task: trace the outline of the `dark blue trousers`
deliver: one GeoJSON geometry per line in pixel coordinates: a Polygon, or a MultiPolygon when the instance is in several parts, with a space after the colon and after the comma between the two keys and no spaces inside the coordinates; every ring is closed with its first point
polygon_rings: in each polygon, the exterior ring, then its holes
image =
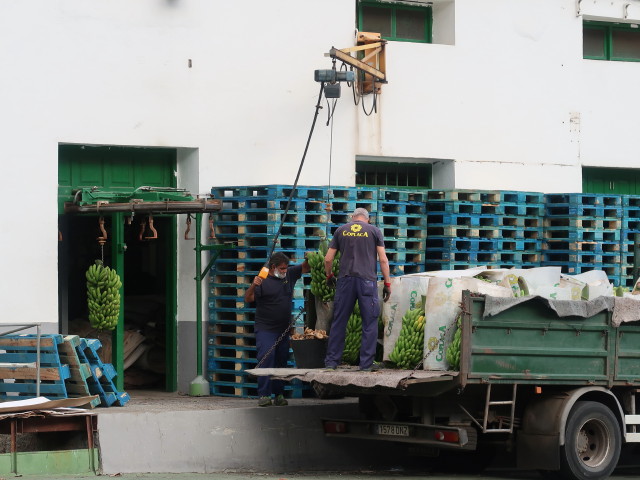
{"type": "Polygon", "coordinates": [[[355,304],[358,299],[362,318],[362,340],[360,352],[360,368],[367,368],[372,365],[376,352],[378,328],[377,324],[380,311],[378,295],[377,282],[373,280],[367,280],[357,277],[344,276],[338,279],[336,293],[334,299],[334,316],[331,326],[325,360],[325,366],[334,367],[340,364],[344,348],[347,323],[355,304]]]}
{"type": "MultiPolygon", "coordinates": [[[[290,341],[287,333],[271,353],[265,358],[265,356],[282,334],[276,331],[255,331],[258,363],[264,358],[259,368],[286,368],[289,356],[290,341]]],[[[269,377],[261,376],[258,379],[258,396],[267,396],[284,394],[284,389],[285,381],[273,380],[269,377]]]]}

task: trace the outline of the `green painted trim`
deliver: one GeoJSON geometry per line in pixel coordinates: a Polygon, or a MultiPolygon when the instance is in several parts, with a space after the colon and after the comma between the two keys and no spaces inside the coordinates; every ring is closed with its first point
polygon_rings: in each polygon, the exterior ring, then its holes
{"type": "Polygon", "coordinates": [[[124,256],[126,246],[124,240],[124,214],[120,212],[112,214],[112,225],[111,230],[112,240],[112,268],[115,268],[121,279],[122,285],[120,292],[121,297],[120,308],[118,323],[112,337],[112,362],[117,374],[115,381],[115,385],[118,391],[124,391],[124,302],[125,301],[124,292],[125,274],[124,267],[125,261],[124,256]]]}
{"type": "Polygon", "coordinates": [[[18,474],[23,475],[69,475],[91,473],[97,473],[95,468],[99,463],[99,452],[97,448],[87,449],[52,451],[29,452],[5,453],[0,455],[0,475],[18,474]],[[11,459],[15,454],[15,470],[11,459]]]}
{"type": "Polygon", "coordinates": [[[604,43],[603,48],[604,52],[604,56],[585,55],[583,46],[583,58],[591,60],[617,61],[632,62],[640,62],[640,58],[626,57],[615,57],[613,54],[613,31],[625,31],[634,32],[638,38],[638,42],[640,43],[640,28],[632,28],[630,24],[583,20],[583,34],[586,29],[595,30],[599,30],[604,32],[604,43]]]}
{"type": "Polygon", "coordinates": [[[177,358],[178,344],[177,339],[178,335],[177,322],[177,250],[178,222],[177,215],[173,215],[171,221],[174,234],[169,238],[168,252],[170,256],[168,260],[166,274],[166,300],[167,304],[166,313],[166,330],[167,334],[165,347],[166,351],[165,366],[165,389],[169,392],[174,392],[178,390],[177,381],[177,358]]]}
{"type": "Polygon", "coordinates": [[[360,31],[364,31],[364,22],[363,7],[376,8],[382,10],[387,10],[391,12],[391,36],[382,36],[383,39],[390,41],[417,43],[432,43],[433,18],[433,14],[431,6],[410,6],[399,4],[382,3],[373,1],[359,2],[357,15],[358,23],[357,27],[360,31]],[[424,34],[423,39],[415,39],[401,38],[397,36],[396,23],[397,11],[412,11],[424,13],[424,34]]]}

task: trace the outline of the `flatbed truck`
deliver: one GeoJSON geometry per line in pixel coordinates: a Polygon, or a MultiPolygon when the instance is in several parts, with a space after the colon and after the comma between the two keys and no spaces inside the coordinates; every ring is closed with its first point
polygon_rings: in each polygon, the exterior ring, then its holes
{"type": "Polygon", "coordinates": [[[286,379],[297,378],[335,394],[359,397],[360,418],[328,418],[322,420],[325,434],[334,437],[400,442],[441,452],[476,452],[475,462],[485,446],[500,444],[515,454],[517,468],[537,470],[546,475],[577,480],[607,478],[617,466],[623,447],[640,442],[640,416],[637,412],[640,377],[640,322],[626,322],[616,327],[612,322],[612,312],[605,309],[587,317],[576,315],[561,317],[546,302],[534,297],[492,316],[484,316],[486,297],[466,291],[462,295],[460,371],[391,370],[361,372],[354,369],[253,369],[250,373],[286,379]]]}

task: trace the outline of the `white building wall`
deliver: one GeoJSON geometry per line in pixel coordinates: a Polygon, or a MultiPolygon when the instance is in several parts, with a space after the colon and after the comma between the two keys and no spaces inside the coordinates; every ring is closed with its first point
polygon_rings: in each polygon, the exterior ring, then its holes
{"type": "MultiPolygon", "coordinates": [[[[319,85],[313,81],[313,70],[332,65],[323,52],[354,44],[355,0],[248,0],[241,2],[214,0],[112,0],[105,2],[78,0],[4,0],[0,5],[0,105],[0,127],[3,133],[3,205],[19,205],[0,233],[0,268],[4,274],[2,322],[44,322],[57,329],[57,149],[59,143],[180,147],[179,183],[195,193],[207,193],[212,185],[292,183],[303,151],[315,109],[319,85]]],[[[578,16],[576,0],[434,0],[434,44],[387,43],[387,83],[378,99],[378,113],[367,117],[354,105],[345,87],[334,117],[331,179],[328,175],[331,130],[326,125],[326,103],[321,111],[299,184],[353,185],[355,156],[407,158],[434,163],[434,186],[441,188],[507,189],[541,191],[580,191],[582,166],[639,167],[635,136],[640,99],[633,90],[640,80],[640,64],[582,60],[582,18],[640,21],[640,4],[626,0],[583,0],[578,16]]],[[[192,292],[191,250],[180,247],[180,320],[193,317],[192,307],[185,306],[192,292]]]]}

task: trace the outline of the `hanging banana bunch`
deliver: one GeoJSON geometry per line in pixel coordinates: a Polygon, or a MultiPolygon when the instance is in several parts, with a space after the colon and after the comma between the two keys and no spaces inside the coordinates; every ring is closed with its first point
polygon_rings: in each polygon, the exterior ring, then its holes
{"type": "Polygon", "coordinates": [[[362,319],[358,301],[356,301],[352,313],[349,318],[346,329],[345,342],[343,353],[342,361],[350,365],[356,365],[359,359],[362,336],[362,319]]]}
{"type": "Polygon", "coordinates": [[[88,318],[92,327],[101,330],[112,330],[117,326],[120,308],[120,289],[122,286],[119,275],[112,269],[103,265],[102,261],[96,259],[95,264],[90,266],[86,273],[87,285],[87,301],[89,314],[88,318]]]}
{"type": "Polygon", "coordinates": [[[417,366],[423,358],[424,345],[425,313],[424,308],[420,303],[412,310],[408,310],[404,315],[402,319],[402,325],[399,336],[393,349],[388,359],[395,363],[398,368],[405,369],[411,369],[417,366]]]}
{"type": "MultiPolygon", "coordinates": [[[[333,300],[335,293],[335,288],[329,287],[326,283],[326,275],[324,265],[324,258],[328,249],[327,240],[323,240],[317,252],[312,252],[307,255],[307,260],[311,269],[311,291],[314,296],[326,303],[333,300]]],[[[334,276],[338,276],[340,260],[340,252],[337,252],[333,261],[332,270],[334,276]]]]}
{"type": "Polygon", "coordinates": [[[461,334],[461,313],[456,320],[456,330],[454,334],[453,338],[446,351],[445,356],[451,370],[459,370],[460,366],[461,334]]]}

